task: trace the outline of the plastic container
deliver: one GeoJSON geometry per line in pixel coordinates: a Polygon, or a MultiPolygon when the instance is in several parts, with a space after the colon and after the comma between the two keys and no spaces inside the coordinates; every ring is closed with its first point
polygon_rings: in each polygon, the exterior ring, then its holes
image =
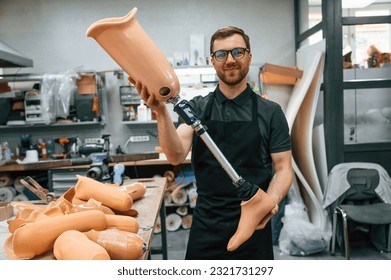
{"type": "Polygon", "coordinates": [[[137,108],[137,115],[138,121],[148,121],[148,110],[146,105],[144,105],[144,103],[141,99],[141,102],[139,106],[137,108]]]}
{"type": "Polygon", "coordinates": [[[130,106],[129,109],[129,120],[132,121],[136,120],[136,113],[134,109],[134,106],[130,106]]]}
{"type": "Polygon", "coordinates": [[[2,149],[2,154],[3,152],[2,158],[8,160],[6,159],[11,159],[11,151],[8,145],[8,142],[3,142],[2,149]]]}

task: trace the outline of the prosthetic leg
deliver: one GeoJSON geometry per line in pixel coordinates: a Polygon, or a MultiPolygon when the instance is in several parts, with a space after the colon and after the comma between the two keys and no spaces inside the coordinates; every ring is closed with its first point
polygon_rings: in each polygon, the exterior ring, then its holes
{"type": "MultiPolygon", "coordinates": [[[[238,175],[213,141],[187,101],[182,99],[178,96],[180,89],[178,78],[165,57],[138,23],[135,17],[137,10],[135,7],[126,16],[119,18],[109,18],[98,21],[90,26],[87,31],[87,36],[95,39],[101,46],[125,71],[129,76],[129,80],[136,82],[140,82],[147,87],[149,93],[154,94],[155,99],[164,102],[171,102],[174,106],[174,111],[183,119],[185,123],[191,126],[199,137],[204,141],[208,148],[216,158],[231,179],[234,185],[238,190],[238,194],[243,193],[241,190],[255,186],[238,175]]],[[[234,250],[251,237],[259,224],[275,206],[275,202],[270,196],[260,189],[249,199],[241,203],[241,214],[238,229],[229,242],[227,249],[230,251],[234,250]]]]}
{"type": "MultiPolygon", "coordinates": [[[[248,200],[241,203],[241,214],[238,227],[235,233],[229,241],[227,248],[228,251],[233,251],[239,247],[244,242],[249,239],[260,223],[269,213],[275,206],[276,202],[266,193],[259,188],[255,195],[248,200]]],[[[210,137],[205,128],[194,112],[188,101],[177,96],[167,100],[174,105],[174,110],[186,124],[191,126],[197,135],[201,138],[229,176],[236,188],[242,188],[249,183],[239,176],[217,146],[210,137]]]]}

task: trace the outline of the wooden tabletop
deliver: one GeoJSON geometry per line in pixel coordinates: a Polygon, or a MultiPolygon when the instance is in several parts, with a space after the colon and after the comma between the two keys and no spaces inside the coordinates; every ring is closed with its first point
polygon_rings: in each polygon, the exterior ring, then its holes
{"type": "Polygon", "coordinates": [[[136,209],[139,214],[137,218],[140,225],[140,228],[138,233],[144,240],[147,245],[148,250],[143,255],[142,259],[148,259],[148,255],[151,248],[150,247],[153,236],[154,228],[164,196],[165,190],[167,186],[167,182],[165,176],[160,178],[146,179],[134,179],[124,182],[124,184],[127,184],[135,182],[141,182],[146,185],[147,189],[146,193],[143,198],[135,202],[132,208],[136,209]]]}
{"type": "MultiPolygon", "coordinates": [[[[160,178],[147,178],[126,180],[123,185],[135,182],[142,182],[147,186],[147,190],[143,198],[135,201],[132,208],[138,211],[137,219],[139,223],[140,227],[138,234],[144,239],[148,249],[140,259],[148,259],[151,242],[153,238],[154,227],[163,201],[164,193],[167,186],[166,177],[162,177],[160,178]]],[[[3,244],[10,234],[8,228],[6,221],[2,221],[0,224],[0,242],[1,246],[0,251],[0,260],[8,259],[4,252],[4,248],[3,244]]],[[[36,259],[54,259],[54,255],[50,252],[39,257],[36,259]]]]}
{"type": "MultiPolygon", "coordinates": [[[[65,169],[88,168],[90,165],[90,163],[84,162],[80,159],[62,159],[58,160],[43,160],[35,163],[25,164],[17,164],[15,160],[8,160],[0,161],[0,172],[21,171],[41,170],[58,169],[65,169]]],[[[108,165],[112,166],[116,163],[121,163],[126,166],[136,166],[159,165],[170,165],[164,153],[140,153],[142,154],[120,155],[113,155],[112,158],[113,162],[108,165]]],[[[183,163],[184,164],[191,164],[191,152],[190,152],[183,163]]]]}
{"type": "MultiPolygon", "coordinates": [[[[52,159],[45,160],[41,160],[37,162],[25,163],[17,163],[16,160],[11,160],[1,161],[0,168],[0,172],[5,171],[17,171],[40,170],[45,170],[59,168],[63,167],[67,168],[71,167],[73,168],[78,166],[82,167],[84,166],[88,166],[93,162],[87,157],[83,158],[59,159],[54,160],[52,159]]],[[[128,162],[134,162],[153,159],[159,159],[159,153],[155,152],[149,153],[130,154],[116,155],[109,155],[107,159],[110,164],[113,165],[117,163],[128,162]]]]}

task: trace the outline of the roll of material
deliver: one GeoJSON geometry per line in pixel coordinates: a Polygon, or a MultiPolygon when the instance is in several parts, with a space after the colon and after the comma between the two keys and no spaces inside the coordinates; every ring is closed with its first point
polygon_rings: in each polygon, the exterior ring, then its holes
{"type": "Polygon", "coordinates": [[[0,173],[0,187],[10,186],[14,184],[14,180],[13,178],[10,174],[4,173],[0,173]]]}
{"type": "Polygon", "coordinates": [[[171,193],[170,191],[166,191],[164,195],[164,203],[167,205],[171,203],[172,203],[171,193]]]}
{"type": "Polygon", "coordinates": [[[29,200],[27,196],[21,193],[17,195],[16,195],[13,200],[14,201],[27,201],[29,200]]]}
{"type": "Polygon", "coordinates": [[[186,190],[177,188],[176,190],[172,192],[171,197],[172,197],[172,201],[178,205],[182,205],[186,203],[188,199],[188,196],[186,190]]]}
{"type": "Polygon", "coordinates": [[[188,214],[188,210],[187,206],[181,206],[176,209],[176,213],[180,215],[181,216],[186,216],[188,214]]]}
{"type": "Polygon", "coordinates": [[[0,201],[3,202],[8,202],[13,200],[16,195],[16,189],[10,186],[5,186],[7,187],[1,187],[0,190],[0,201]]]}
{"type": "Polygon", "coordinates": [[[189,214],[182,217],[182,228],[185,229],[189,229],[191,228],[192,220],[193,217],[192,214],[189,214]]]}
{"type": "Polygon", "coordinates": [[[182,223],[182,217],[175,213],[172,213],[166,216],[166,227],[167,231],[175,231],[179,229],[182,223]]]}
{"type": "Polygon", "coordinates": [[[156,220],[156,222],[154,228],[154,233],[160,233],[161,231],[161,220],[159,215],[156,220]]]}
{"type": "Polygon", "coordinates": [[[22,179],[25,177],[23,176],[19,176],[15,178],[14,182],[14,186],[16,190],[19,194],[22,194],[25,187],[24,186],[21,182],[21,178],[22,179]]]}

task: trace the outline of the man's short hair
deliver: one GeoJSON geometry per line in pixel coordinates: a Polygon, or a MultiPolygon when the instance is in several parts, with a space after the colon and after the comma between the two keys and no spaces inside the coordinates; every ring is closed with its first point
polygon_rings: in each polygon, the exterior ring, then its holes
{"type": "Polygon", "coordinates": [[[210,53],[214,52],[213,51],[213,45],[215,40],[219,39],[223,39],[231,36],[235,34],[238,34],[242,36],[245,42],[247,50],[251,50],[250,45],[250,40],[248,35],[241,29],[237,27],[232,26],[228,26],[217,30],[212,36],[211,38],[210,45],[210,53]]]}

